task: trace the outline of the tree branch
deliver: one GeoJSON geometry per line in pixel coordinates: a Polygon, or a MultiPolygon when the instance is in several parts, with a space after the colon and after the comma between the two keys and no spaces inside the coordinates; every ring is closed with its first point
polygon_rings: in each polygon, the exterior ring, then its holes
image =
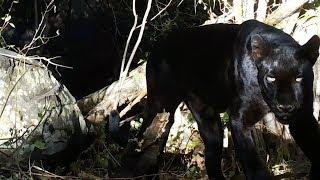
{"type": "Polygon", "coordinates": [[[283,3],[272,13],[268,16],[267,15],[266,23],[273,26],[281,22],[282,20],[291,15],[307,2],[309,1],[307,0],[291,0],[283,3]]]}
{"type": "MultiPolygon", "coordinates": [[[[121,68],[119,82],[119,88],[116,90],[120,91],[119,95],[120,93],[121,95],[121,87],[122,89],[124,79],[127,75],[131,64],[134,56],[139,45],[141,41],[144,32],[146,21],[147,23],[147,18],[149,14],[151,8],[152,0],[148,0],[148,2],[146,10],[144,15],[143,18],[140,31],[139,32],[138,38],[134,46],[131,54],[124,70],[123,72],[123,70],[125,62],[125,53],[122,61],[121,68]]],[[[133,0],[133,12],[135,17],[135,21],[131,31],[134,31],[136,27],[137,21],[137,16],[135,8],[135,0],[133,0]]],[[[118,105],[119,99],[120,98],[117,98],[113,106],[113,109],[116,109],[118,105]]],[[[128,45],[130,41],[129,39],[126,46],[128,46],[128,45]]],[[[128,48],[126,47],[126,48],[127,50],[128,48]]]]}
{"type": "Polygon", "coordinates": [[[259,21],[264,22],[266,17],[267,11],[267,5],[269,1],[270,0],[259,0],[258,5],[257,11],[257,15],[256,19],[259,21]]]}

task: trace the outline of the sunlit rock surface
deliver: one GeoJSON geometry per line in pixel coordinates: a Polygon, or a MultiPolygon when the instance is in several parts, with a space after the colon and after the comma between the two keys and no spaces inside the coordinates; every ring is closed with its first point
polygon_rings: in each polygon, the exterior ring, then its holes
{"type": "Polygon", "coordinates": [[[24,157],[29,157],[33,152],[32,156],[40,157],[44,155],[51,155],[64,150],[67,146],[71,138],[77,135],[82,135],[88,132],[83,116],[82,116],[74,98],[69,92],[66,87],[62,85],[52,76],[50,71],[41,63],[35,60],[27,60],[12,58],[20,55],[4,49],[0,49],[0,79],[0,154],[5,154],[20,159],[24,159],[24,157]]]}

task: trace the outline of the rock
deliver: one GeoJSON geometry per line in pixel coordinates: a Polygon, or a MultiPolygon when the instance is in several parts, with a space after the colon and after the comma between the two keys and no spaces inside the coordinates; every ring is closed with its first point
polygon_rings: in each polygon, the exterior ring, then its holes
{"type": "Polygon", "coordinates": [[[36,60],[28,59],[23,59],[21,55],[5,49],[0,49],[0,152],[0,161],[2,156],[13,157],[18,160],[23,160],[30,157],[36,159],[40,159],[63,152],[71,146],[78,146],[87,141],[78,138],[82,138],[86,136],[89,131],[85,121],[76,103],[75,98],[71,95],[66,87],[58,82],[52,75],[45,65],[36,60]],[[20,59],[16,58],[11,57],[20,57],[20,59]]]}

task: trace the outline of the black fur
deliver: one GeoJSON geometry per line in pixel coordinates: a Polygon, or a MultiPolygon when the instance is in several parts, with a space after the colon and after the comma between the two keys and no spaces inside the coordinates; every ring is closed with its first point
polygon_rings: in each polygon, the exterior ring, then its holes
{"type": "Polygon", "coordinates": [[[313,93],[312,88],[313,76],[312,67],[318,56],[318,51],[320,40],[316,35],[305,45],[301,46],[288,35],[277,29],[254,20],[249,20],[240,25],[216,24],[175,31],[171,33],[156,44],[147,64],[147,85],[148,95],[147,112],[139,136],[140,136],[151,122],[156,113],[165,110],[171,114],[167,130],[164,136],[168,136],[169,130],[174,121],[173,115],[178,104],[184,100],[198,123],[199,131],[205,145],[205,158],[208,177],[218,179],[225,179],[221,170],[222,136],[222,129],[219,113],[227,111],[231,119],[230,124],[237,154],[243,167],[247,179],[272,179],[264,164],[258,157],[251,135],[250,128],[267,113],[273,112],[281,123],[289,124],[290,131],[297,143],[312,163],[311,176],[314,180],[320,178],[320,132],[318,124],[312,114],[313,93]]]}

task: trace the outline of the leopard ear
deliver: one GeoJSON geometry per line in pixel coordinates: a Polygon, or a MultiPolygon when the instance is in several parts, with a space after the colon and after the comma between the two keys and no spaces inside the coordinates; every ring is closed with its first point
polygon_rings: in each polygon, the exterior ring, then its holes
{"type": "Polygon", "coordinates": [[[307,43],[303,45],[299,53],[301,56],[307,58],[312,65],[314,65],[317,60],[317,59],[319,55],[319,50],[320,40],[318,36],[316,35],[310,38],[310,39],[307,43]]]}
{"type": "Polygon", "coordinates": [[[251,36],[250,41],[247,45],[247,49],[248,49],[251,56],[253,60],[259,60],[266,56],[267,56],[269,50],[268,49],[267,43],[260,35],[256,34],[251,36]]]}

